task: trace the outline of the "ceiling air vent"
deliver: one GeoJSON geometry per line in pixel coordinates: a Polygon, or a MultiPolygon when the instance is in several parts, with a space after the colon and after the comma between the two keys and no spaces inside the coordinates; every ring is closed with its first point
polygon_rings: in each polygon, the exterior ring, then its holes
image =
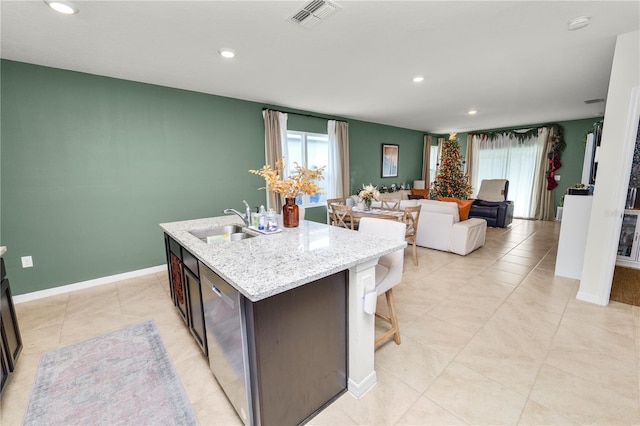
{"type": "Polygon", "coordinates": [[[584,103],[586,104],[593,104],[598,103],[605,102],[605,99],[601,98],[598,98],[596,99],[585,100],[584,103]]]}
{"type": "Polygon", "coordinates": [[[339,10],[340,8],[336,3],[324,0],[312,0],[293,13],[287,20],[291,22],[306,28],[310,28],[316,25],[339,10]]]}

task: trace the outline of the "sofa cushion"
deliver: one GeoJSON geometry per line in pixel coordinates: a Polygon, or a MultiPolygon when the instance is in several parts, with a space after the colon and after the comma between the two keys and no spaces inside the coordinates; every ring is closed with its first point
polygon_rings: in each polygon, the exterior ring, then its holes
{"type": "Polygon", "coordinates": [[[397,190],[399,191],[391,192],[384,192],[380,193],[380,200],[387,200],[392,199],[407,200],[410,193],[410,191],[408,190],[397,190]]]}
{"type": "Polygon", "coordinates": [[[460,221],[464,221],[468,219],[470,209],[472,204],[473,204],[474,200],[464,200],[453,198],[444,197],[438,196],[438,201],[449,202],[454,202],[458,205],[460,221]]]}
{"type": "Polygon", "coordinates": [[[421,215],[427,212],[439,213],[444,214],[451,215],[453,218],[453,222],[456,223],[460,221],[459,214],[459,210],[457,204],[453,202],[444,202],[436,200],[426,200],[417,200],[418,205],[421,205],[421,215]]]}
{"type": "Polygon", "coordinates": [[[419,195],[423,197],[424,199],[428,199],[429,197],[429,189],[421,189],[411,188],[411,194],[414,195],[419,195]]]}
{"type": "Polygon", "coordinates": [[[418,205],[418,201],[414,199],[409,199],[411,200],[401,200],[400,203],[400,210],[404,210],[406,206],[407,207],[410,206],[414,206],[418,205]]]}
{"type": "Polygon", "coordinates": [[[505,191],[506,179],[485,179],[481,181],[481,186],[476,198],[480,200],[495,202],[505,201],[505,191]]]}

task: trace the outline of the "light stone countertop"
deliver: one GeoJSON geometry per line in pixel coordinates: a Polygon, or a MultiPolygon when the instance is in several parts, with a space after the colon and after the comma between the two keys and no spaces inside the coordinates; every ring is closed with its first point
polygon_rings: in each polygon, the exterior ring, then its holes
{"type": "Polygon", "coordinates": [[[7,251],[7,247],[5,246],[0,246],[0,257],[2,257],[7,251]]]}
{"type": "Polygon", "coordinates": [[[211,228],[218,226],[233,224],[242,225],[237,215],[216,217],[159,224],[163,230],[206,265],[228,282],[251,301],[255,302],[352,267],[356,265],[406,247],[406,241],[391,241],[345,229],[309,221],[301,221],[298,228],[282,228],[282,232],[245,239],[239,241],[208,244],[189,233],[188,230],[211,228]]]}

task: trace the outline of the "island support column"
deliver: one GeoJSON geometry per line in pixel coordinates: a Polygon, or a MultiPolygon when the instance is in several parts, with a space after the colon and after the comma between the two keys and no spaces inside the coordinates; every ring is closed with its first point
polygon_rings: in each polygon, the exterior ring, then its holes
{"type": "MultiPolygon", "coordinates": [[[[375,293],[375,268],[378,258],[355,266],[349,269],[348,312],[349,333],[348,342],[348,390],[354,397],[359,398],[365,394],[378,381],[374,367],[374,345],[375,315],[366,313],[364,307],[366,294],[375,293]]],[[[376,297],[374,294],[368,297],[376,297]]]]}

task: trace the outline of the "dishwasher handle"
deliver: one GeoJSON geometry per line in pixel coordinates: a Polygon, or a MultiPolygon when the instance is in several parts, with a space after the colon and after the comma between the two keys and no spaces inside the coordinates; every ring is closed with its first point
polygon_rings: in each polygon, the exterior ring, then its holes
{"type": "Polygon", "coordinates": [[[222,293],[213,283],[209,283],[211,289],[217,296],[222,298],[222,293]]]}
{"type": "Polygon", "coordinates": [[[232,310],[235,309],[235,304],[234,300],[217,288],[213,283],[209,282],[209,285],[212,291],[226,303],[232,310]]]}

